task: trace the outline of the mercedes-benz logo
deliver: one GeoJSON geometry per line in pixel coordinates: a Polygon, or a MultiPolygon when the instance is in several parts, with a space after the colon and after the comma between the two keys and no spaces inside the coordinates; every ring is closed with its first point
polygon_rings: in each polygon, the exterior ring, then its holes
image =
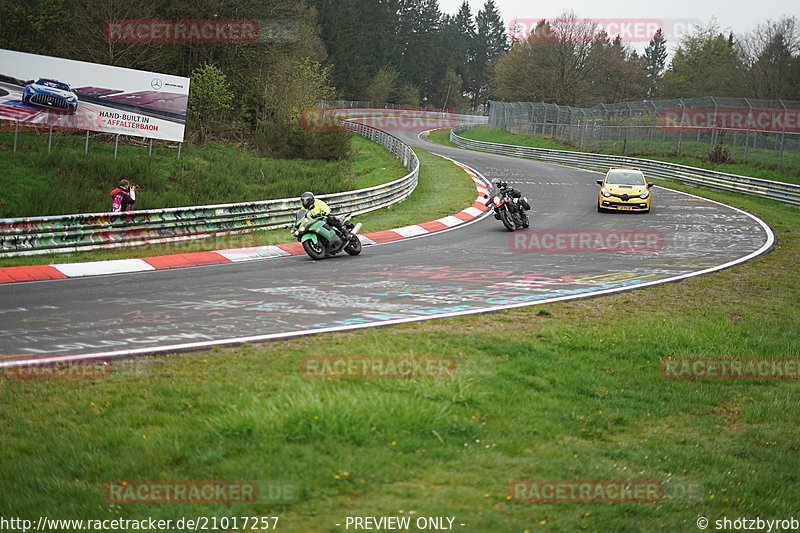
{"type": "Polygon", "coordinates": [[[154,78],[151,82],[151,87],[156,90],[159,90],[163,85],[162,81],[158,78],[154,78]]]}
{"type": "Polygon", "coordinates": [[[623,201],[628,201],[629,197],[630,198],[627,194],[623,194],[622,197],[623,201]]]}

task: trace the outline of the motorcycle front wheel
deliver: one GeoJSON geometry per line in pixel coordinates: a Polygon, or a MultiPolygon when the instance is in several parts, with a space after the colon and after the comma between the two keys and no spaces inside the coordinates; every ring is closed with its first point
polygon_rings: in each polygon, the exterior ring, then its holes
{"type": "Polygon", "coordinates": [[[325,252],[324,245],[319,241],[315,243],[310,239],[303,241],[303,247],[309,257],[315,260],[319,260],[325,258],[325,252]]]}
{"type": "Polygon", "coordinates": [[[501,210],[500,215],[502,221],[507,230],[512,232],[516,229],[510,213],[506,210],[501,210]]]}

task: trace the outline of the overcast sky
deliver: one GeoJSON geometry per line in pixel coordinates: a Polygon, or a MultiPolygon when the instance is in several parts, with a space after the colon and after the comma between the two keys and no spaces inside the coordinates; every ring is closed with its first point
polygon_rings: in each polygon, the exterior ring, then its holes
{"type": "MultiPolygon", "coordinates": [[[[661,2],[646,2],[639,0],[606,0],[602,2],[587,0],[566,0],[558,2],[533,2],[529,0],[494,0],[500,9],[505,25],[512,19],[530,19],[553,18],[567,10],[573,10],[578,17],[609,20],[624,19],[666,19],[667,35],[671,52],[677,38],[670,39],[669,28],[674,26],[679,33],[683,21],[706,24],[715,16],[722,30],[731,30],[736,34],[748,32],[758,24],[770,19],[777,19],[784,15],[792,15],[800,17],[800,7],[797,1],[785,0],[750,1],[736,0],[673,0],[661,2]]],[[[438,0],[443,12],[452,14],[456,12],[463,0],[438,0]]],[[[474,16],[483,6],[486,0],[468,0],[474,16]]],[[[644,45],[632,43],[636,49],[642,49],[644,45]]]]}

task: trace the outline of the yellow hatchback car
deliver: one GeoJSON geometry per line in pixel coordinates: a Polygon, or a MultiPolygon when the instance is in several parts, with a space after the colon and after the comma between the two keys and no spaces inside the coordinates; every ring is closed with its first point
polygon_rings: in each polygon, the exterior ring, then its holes
{"type": "Polygon", "coordinates": [[[608,170],[604,179],[596,181],[601,187],[599,192],[597,208],[599,212],[610,211],[628,211],[649,212],[651,203],[650,189],[654,184],[647,183],[642,172],[637,169],[613,168],[608,170]]]}

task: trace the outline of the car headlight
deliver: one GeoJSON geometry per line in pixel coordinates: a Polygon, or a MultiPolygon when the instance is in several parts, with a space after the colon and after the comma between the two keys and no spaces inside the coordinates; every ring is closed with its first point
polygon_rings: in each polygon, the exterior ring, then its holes
{"type": "Polygon", "coordinates": [[[71,95],[67,97],[67,101],[72,102],[76,100],[76,97],[73,95],[71,95]]]}
{"type": "Polygon", "coordinates": [[[28,85],[25,89],[25,92],[32,93],[34,92],[33,88],[29,86],[28,85]]]}
{"type": "Polygon", "coordinates": [[[639,198],[644,199],[648,198],[649,196],[649,191],[646,191],[640,195],[639,198]]]}
{"type": "Polygon", "coordinates": [[[499,196],[495,196],[493,199],[493,201],[495,204],[499,204],[501,201],[500,197],[499,196]]]}
{"type": "Polygon", "coordinates": [[[611,195],[606,189],[602,188],[601,189],[600,193],[601,191],[602,196],[606,197],[610,197],[611,195]]]}

